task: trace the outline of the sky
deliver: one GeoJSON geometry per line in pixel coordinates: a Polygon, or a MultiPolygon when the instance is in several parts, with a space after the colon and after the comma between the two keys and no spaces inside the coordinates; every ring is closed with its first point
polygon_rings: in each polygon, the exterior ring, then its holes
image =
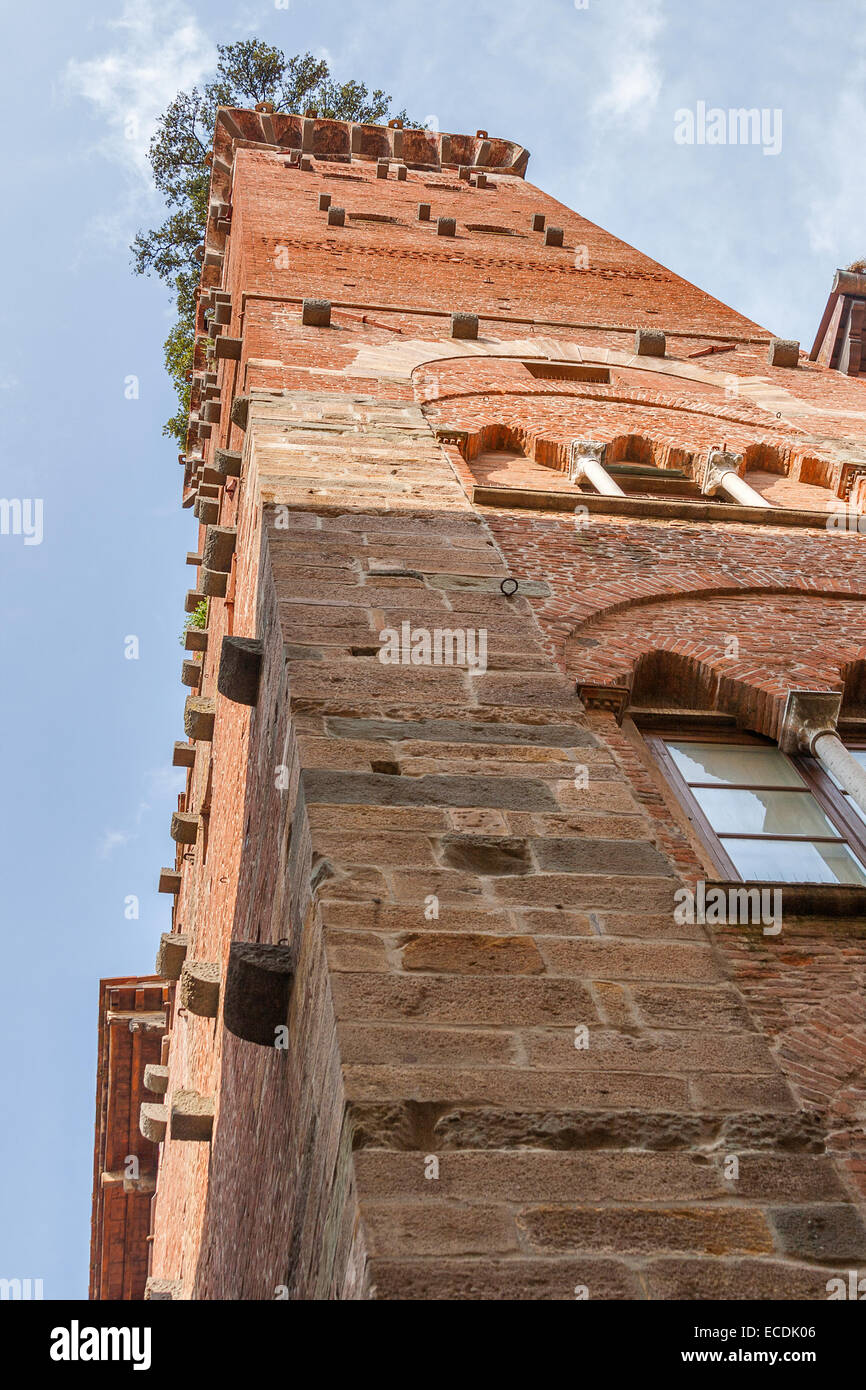
{"type": "Polygon", "coordinates": [[[0,730],[3,790],[0,829],[4,968],[0,974],[0,1063],[5,1115],[0,1142],[0,1278],[42,1278],[45,1298],[87,1298],[99,977],[152,972],[159,933],[169,928],[169,897],[156,893],[157,869],[172,860],[169,822],[182,774],[170,765],[172,742],[182,735],[181,634],[184,594],[195,582],[184,561],[198,541],[192,513],[181,511],[177,448],[160,430],[175,407],[162,366],[162,344],[173,318],[168,294],[158,282],[132,274],[128,246],[136,231],[161,220],[145,157],[155,119],[176,92],[212,76],[217,44],[255,36],[293,53],[326,56],[336,77],[383,88],[414,118],[449,132],[485,130],[529,147],[532,182],[780,336],[812,343],[835,269],[866,253],[866,7],[854,0],[554,0],[368,0],[362,7],[342,0],[90,0],[85,9],[55,0],[23,7],[4,0],[0,87],[7,103],[0,257],[4,268],[0,344],[0,498],[27,503],[18,527],[12,509],[0,535],[0,730]],[[757,143],[697,143],[688,143],[689,115],[743,107],[766,111],[766,138],[757,143]]]}

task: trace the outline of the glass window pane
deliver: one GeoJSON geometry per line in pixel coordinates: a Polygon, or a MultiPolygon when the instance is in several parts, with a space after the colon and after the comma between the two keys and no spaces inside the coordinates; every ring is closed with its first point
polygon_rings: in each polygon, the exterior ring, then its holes
{"type": "Polygon", "coordinates": [[[724,839],[723,846],[745,881],[774,881],[796,883],[834,883],[866,886],[866,872],[844,843],[835,844],[763,840],[742,840],[724,839]]]}
{"type": "Polygon", "coordinates": [[[775,748],[756,745],[693,742],[677,740],[667,742],[667,746],[681,774],[687,782],[738,783],[746,785],[787,786],[803,786],[803,781],[789,760],[775,748]]]}
{"type": "Polygon", "coordinates": [[[837,830],[810,794],[787,791],[755,791],[695,788],[693,794],[713,828],[719,833],[813,836],[838,835],[837,830]]]}
{"type": "Polygon", "coordinates": [[[850,811],[862,821],[866,822],[866,812],[863,811],[851,797],[845,794],[850,811]]]}

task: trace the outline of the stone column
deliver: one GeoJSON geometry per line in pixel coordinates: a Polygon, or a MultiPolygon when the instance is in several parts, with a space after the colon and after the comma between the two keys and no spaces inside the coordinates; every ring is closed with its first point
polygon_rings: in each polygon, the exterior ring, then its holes
{"type": "Polygon", "coordinates": [[[739,467],[742,462],[742,456],[719,450],[710,450],[708,457],[701,489],[705,495],[711,496],[721,491],[725,493],[734,501],[745,506],[769,508],[771,504],[739,476],[739,467]]]}
{"type": "Polygon", "coordinates": [[[607,496],[625,496],[623,490],[605,469],[603,461],[607,445],[595,441],[578,439],[571,442],[571,453],[569,465],[569,481],[576,483],[587,480],[599,494],[607,496]]]}
{"type": "Polygon", "coordinates": [[[827,772],[833,775],[862,811],[866,814],[866,770],[845,746],[837,735],[836,726],[842,696],[837,692],[803,692],[791,691],[788,696],[783,717],[780,746],[784,752],[809,754],[817,759],[827,772]]]}

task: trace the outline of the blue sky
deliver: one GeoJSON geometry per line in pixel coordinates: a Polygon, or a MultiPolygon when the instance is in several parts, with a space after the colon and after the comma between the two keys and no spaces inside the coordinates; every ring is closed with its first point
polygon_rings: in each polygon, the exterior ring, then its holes
{"type": "Polygon", "coordinates": [[[529,147],[531,181],[777,333],[811,343],[835,268],[866,252],[862,191],[866,178],[866,12],[852,0],[728,0],[601,0],[575,1],[409,0],[290,0],[288,5],[220,0],[90,0],[87,10],[50,0],[38,6],[6,6],[1,88],[7,100],[2,241],[4,332],[0,338],[1,496],[43,500],[43,541],[26,546],[23,535],[0,535],[2,810],[4,970],[0,973],[4,1110],[0,1159],[0,1277],[43,1278],[46,1297],[86,1297],[98,977],[150,971],[170,900],[155,893],[158,868],[171,860],[168,826],[181,775],[170,766],[171,744],[182,731],[181,626],[196,524],[180,507],[177,450],[160,429],[173,407],[160,356],[172,311],[160,284],[130,274],[128,242],[161,215],[147,178],[145,151],[155,116],[178,90],[210,76],[218,43],[256,35],[292,53],[309,49],[330,59],[335,75],[383,87],[414,116],[455,132],[485,128],[529,147]],[[782,111],[782,144],[774,156],[755,146],[678,145],[674,113],[700,103],[782,111]],[[128,636],[138,637],[139,659],[123,656],[128,636]],[[124,916],[128,896],[139,898],[139,918],[124,916]]]}

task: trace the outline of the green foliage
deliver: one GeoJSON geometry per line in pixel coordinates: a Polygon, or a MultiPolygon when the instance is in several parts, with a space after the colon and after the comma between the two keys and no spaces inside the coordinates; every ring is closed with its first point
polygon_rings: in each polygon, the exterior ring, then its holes
{"type": "Polygon", "coordinates": [[[179,638],[181,645],[184,645],[187,631],[192,628],[199,629],[204,629],[207,627],[208,615],[208,600],[205,596],[198,604],[193,613],[189,614],[185,622],[183,630],[179,638]]]}
{"type": "MultiPolygon", "coordinates": [[[[165,365],[178,393],[178,412],[165,424],[163,432],[185,445],[190,389],[187,377],[193,362],[195,310],[194,291],[199,282],[200,268],[193,251],[203,242],[207,222],[210,173],[203,160],[211,150],[218,106],[250,107],[265,101],[272,102],[277,112],[302,112],[312,106],[321,117],[379,124],[388,119],[391,98],[379,88],[370,93],[366,85],[353,80],[340,84],[333,80],[327,62],[308,53],[287,58],[283,52],[257,39],[217,46],[219,56],[215,78],[201,88],[179,93],[161,116],[148,151],[156,187],[165,198],[169,214],[160,226],[137,234],[131,247],[135,272],[155,275],[174,290],[178,317],[165,343],[165,365]]],[[[405,111],[394,115],[409,124],[405,111]]]]}

